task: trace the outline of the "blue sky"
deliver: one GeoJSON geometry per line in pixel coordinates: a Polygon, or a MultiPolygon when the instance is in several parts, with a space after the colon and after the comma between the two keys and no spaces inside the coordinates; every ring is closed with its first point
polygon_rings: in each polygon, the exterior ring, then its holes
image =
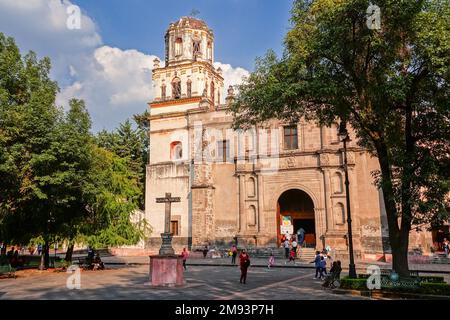
{"type": "Polygon", "coordinates": [[[145,52],[150,52],[159,56],[163,56],[163,36],[170,22],[178,20],[182,16],[189,15],[193,9],[200,11],[198,18],[205,20],[215,35],[215,50],[216,60],[236,66],[240,66],[248,70],[253,69],[255,57],[263,55],[270,47],[281,54],[283,38],[289,26],[289,12],[292,4],[292,0],[167,0],[163,1],[145,0],[75,0],[74,2],[89,14],[99,26],[104,42],[112,46],[117,46],[123,49],[133,48],[145,52]]]}
{"type": "Polygon", "coordinates": [[[199,11],[198,18],[203,19],[215,33],[215,67],[221,67],[224,72],[225,86],[238,84],[253,69],[255,58],[264,55],[268,49],[274,49],[278,54],[282,53],[283,39],[289,27],[289,19],[292,0],[168,0],[164,1],[138,0],[0,0],[0,31],[14,38],[23,53],[29,50],[35,51],[39,57],[48,56],[52,59],[51,76],[58,81],[60,89],[56,103],[66,108],[70,98],[79,98],[85,101],[93,122],[93,131],[110,130],[134,114],[144,112],[152,98],[151,70],[155,56],[164,61],[164,35],[169,23],[189,14],[195,9],[199,11]],[[75,4],[81,8],[81,29],[71,30],[67,27],[68,9],[75,4]]]}

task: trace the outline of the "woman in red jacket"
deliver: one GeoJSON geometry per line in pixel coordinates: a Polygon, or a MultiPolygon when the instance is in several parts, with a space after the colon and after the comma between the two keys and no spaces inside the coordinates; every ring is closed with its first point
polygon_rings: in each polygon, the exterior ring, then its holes
{"type": "Polygon", "coordinates": [[[244,249],[242,251],[239,257],[240,261],[240,266],[241,272],[240,283],[246,283],[247,271],[247,270],[250,265],[250,260],[249,256],[244,249]]]}

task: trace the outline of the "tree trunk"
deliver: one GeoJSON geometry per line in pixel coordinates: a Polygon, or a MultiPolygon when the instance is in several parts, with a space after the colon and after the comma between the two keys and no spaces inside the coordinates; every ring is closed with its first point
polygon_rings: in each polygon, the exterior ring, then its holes
{"type": "Polygon", "coordinates": [[[40,264],[38,269],[40,270],[44,270],[45,269],[45,265],[44,252],[41,252],[41,257],[40,264]]]}
{"type": "Polygon", "coordinates": [[[45,269],[49,268],[50,262],[49,249],[49,245],[48,241],[46,241],[44,247],[44,252],[43,257],[44,255],[44,261],[45,269]]]}
{"type": "Polygon", "coordinates": [[[376,148],[382,176],[382,184],[383,196],[388,223],[389,235],[389,240],[392,253],[393,263],[393,268],[400,276],[409,276],[408,255],[409,233],[409,228],[404,228],[406,222],[403,222],[402,230],[399,228],[398,219],[398,214],[396,204],[393,198],[394,193],[391,172],[391,168],[388,155],[387,148],[382,141],[374,141],[376,148]]]}
{"type": "Polygon", "coordinates": [[[403,277],[409,277],[408,253],[409,236],[409,232],[403,235],[404,232],[400,232],[403,234],[400,239],[399,244],[395,246],[395,247],[391,245],[392,253],[392,267],[394,271],[403,277]],[[406,242],[405,240],[406,237],[406,242]]]}
{"type": "Polygon", "coordinates": [[[65,259],[66,262],[72,262],[72,258],[74,247],[74,243],[70,242],[68,248],[66,252],[65,259]]]}

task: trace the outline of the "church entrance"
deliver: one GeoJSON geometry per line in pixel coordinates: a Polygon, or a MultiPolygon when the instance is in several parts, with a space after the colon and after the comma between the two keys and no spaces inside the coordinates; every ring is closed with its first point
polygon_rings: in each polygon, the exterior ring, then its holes
{"type": "Polygon", "coordinates": [[[292,189],[284,192],[278,200],[277,207],[277,235],[278,245],[281,245],[281,238],[282,234],[296,234],[301,227],[305,232],[304,246],[314,248],[316,244],[315,224],[314,205],[312,200],[306,192],[298,189],[292,189]]]}

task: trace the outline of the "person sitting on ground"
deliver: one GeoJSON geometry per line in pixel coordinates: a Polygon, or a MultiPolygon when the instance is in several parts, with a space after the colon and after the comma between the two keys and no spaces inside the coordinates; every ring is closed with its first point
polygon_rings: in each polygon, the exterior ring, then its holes
{"type": "Polygon", "coordinates": [[[94,259],[93,260],[93,270],[103,270],[105,269],[104,264],[101,260],[99,253],[97,251],[97,253],[94,259]]]}

